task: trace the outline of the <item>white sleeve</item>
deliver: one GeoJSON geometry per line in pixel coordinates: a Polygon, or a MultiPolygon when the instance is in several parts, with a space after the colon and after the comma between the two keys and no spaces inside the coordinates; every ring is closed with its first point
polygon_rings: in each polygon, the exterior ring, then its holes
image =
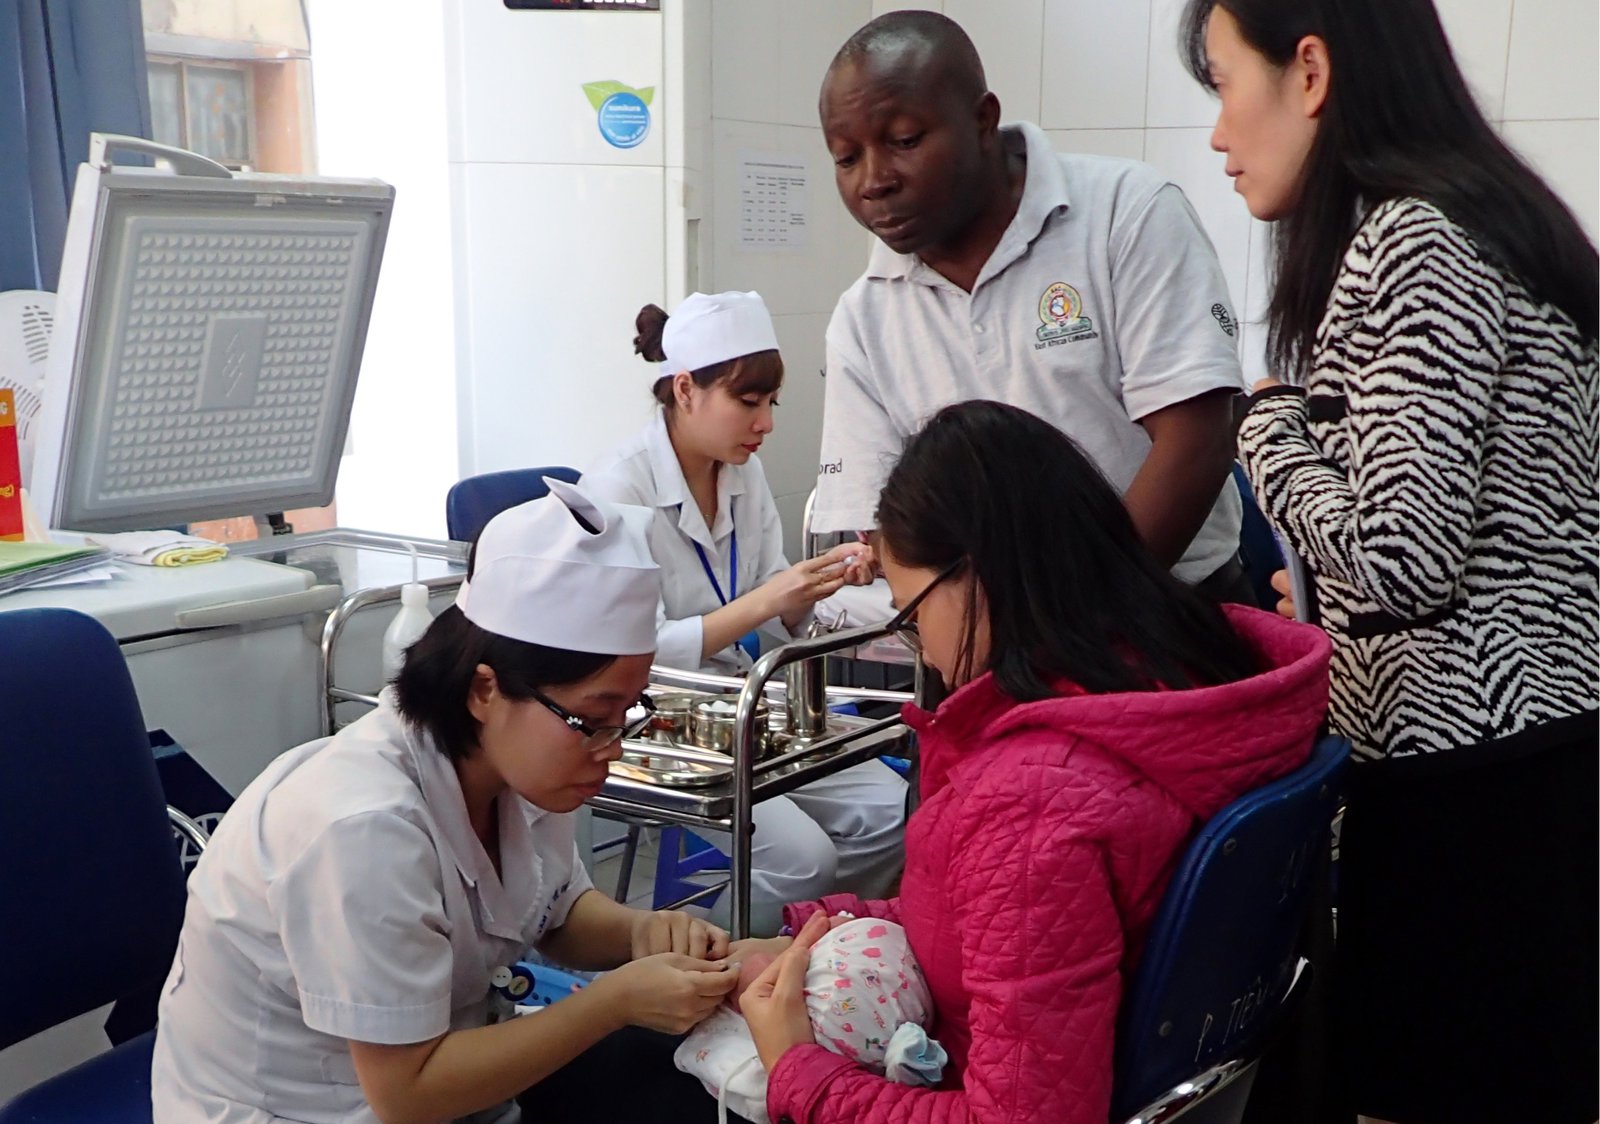
{"type": "Polygon", "coordinates": [[[1237,325],[1220,262],[1194,211],[1178,186],[1166,184],[1112,238],[1112,282],[1116,311],[1116,343],[1123,362],[1122,390],[1125,409],[1133,420],[1214,390],[1243,391],[1244,379],[1238,353],[1237,325]]]}
{"type": "Polygon", "coordinates": [[[878,497],[891,466],[902,450],[904,435],[897,433],[878,392],[852,316],[841,300],[829,324],[826,339],[826,373],[820,462],[812,529],[818,533],[864,530],[872,527],[878,497]]]}
{"type": "Polygon", "coordinates": [[[433,841],[422,827],[390,812],[369,812],[332,822],[268,887],[268,902],[278,922],[284,953],[297,987],[304,1022],[311,1029],[346,1039],[383,1044],[408,1044],[429,1040],[449,1030],[451,1009],[452,955],[443,897],[441,861],[433,841]]]}
{"type": "MultiPolygon", "coordinates": [[[[655,664],[694,671],[702,666],[703,633],[700,614],[678,619],[669,619],[665,599],[665,584],[674,578],[666,569],[666,560],[656,548],[656,522],[654,516],[650,534],[652,551],[658,565],[662,567],[662,595],[658,600],[656,615],[656,645],[655,664]]],[[[650,506],[654,503],[655,497],[645,495],[643,489],[616,466],[612,465],[586,473],[580,481],[590,496],[614,502],[650,506]]]]}
{"type": "Polygon", "coordinates": [[[784,554],[783,531],[780,515],[769,485],[766,480],[763,466],[753,457],[751,462],[755,469],[749,486],[759,489],[756,499],[761,521],[759,562],[755,584],[751,588],[757,588],[790,567],[790,563],[784,554]]]}
{"type": "MultiPolygon", "coordinates": [[[[789,568],[790,564],[784,552],[783,529],[779,512],[765,479],[763,467],[760,485],[761,493],[758,506],[762,520],[760,556],[756,582],[752,589],[759,587],[789,568]]],[[[757,631],[782,643],[803,635],[813,616],[809,611],[798,623],[795,630],[788,630],[780,617],[773,617],[759,625],[757,631]]]]}
{"type": "Polygon", "coordinates": [[[660,588],[656,616],[657,649],[654,662],[660,665],[692,671],[702,668],[707,661],[704,656],[703,611],[695,611],[704,601],[698,602],[684,584],[704,580],[695,569],[686,577],[685,567],[693,567],[674,546],[682,539],[682,534],[665,514],[657,510],[648,537],[652,554],[660,569],[660,588]]]}
{"type": "Polygon", "coordinates": [[[645,506],[649,506],[649,502],[637,484],[630,480],[616,463],[611,462],[582,474],[580,478],[580,485],[586,493],[593,498],[618,503],[645,506]]]}
{"type": "Polygon", "coordinates": [[[658,600],[656,623],[657,646],[653,662],[661,666],[693,671],[699,669],[706,662],[703,656],[703,616],[695,615],[675,620],[667,618],[664,602],[658,600]]]}

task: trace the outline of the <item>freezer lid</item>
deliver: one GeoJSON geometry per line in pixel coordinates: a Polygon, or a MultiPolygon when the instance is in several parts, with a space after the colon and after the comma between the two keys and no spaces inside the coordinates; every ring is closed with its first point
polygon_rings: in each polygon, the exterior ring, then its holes
{"type": "Polygon", "coordinates": [[[90,161],[79,168],[68,226],[31,491],[48,526],[80,531],[118,531],[327,505],[333,495],[394,196],[393,188],[377,181],[231,173],[199,157],[135,139],[94,137],[90,161]],[[114,166],[109,148],[166,152],[182,172],[114,166]]]}
{"type": "Polygon", "coordinates": [[[216,562],[173,569],[117,563],[116,581],[17,592],[0,597],[0,612],[37,607],[60,607],[81,611],[98,619],[120,642],[254,621],[288,618],[328,610],[341,596],[337,586],[319,586],[307,570],[259,560],[232,557],[216,562]]]}

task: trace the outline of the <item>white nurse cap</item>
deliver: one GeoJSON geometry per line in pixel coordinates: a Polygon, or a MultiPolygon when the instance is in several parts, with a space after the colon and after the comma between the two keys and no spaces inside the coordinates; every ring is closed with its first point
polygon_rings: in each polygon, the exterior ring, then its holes
{"type": "Polygon", "coordinates": [[[684,300],[667,320],[662,334],[662,350],[666,357],[655,378],[701,370],[714,364],[764,351],[779,349],[770,313],[758,293],[731,291],[717,294],[694,293],[684,300]]]}
{"type": "Polygon", "coordinates": [[[472,623],[499,636],[565,650],[610,655],[652,654],[656,647],[656,613],[660,593],[658,569],[645,538],[653,513],[648,509],[592,499],[576,486],[547,477],[550,495],[503,511],[487,524],[477,542],[472,578],[461,585],[455,604],[472,623]]]}

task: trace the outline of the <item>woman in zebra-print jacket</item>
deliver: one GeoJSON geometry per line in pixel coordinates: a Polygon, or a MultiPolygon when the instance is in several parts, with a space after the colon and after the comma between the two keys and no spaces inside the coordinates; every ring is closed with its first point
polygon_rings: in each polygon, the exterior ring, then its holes
{"type": "Polygon", "coordinates": [[[1307,566],[1322,622],[1335,640],[1330,723],[1356,747],[1339,871],[1339,975],[1334,984],[1350,1109],[1403,1124],[1590,1122],[1597,1116],[1597,758],[1597,581],[1597,262],[1595,249],[1567,208],[1492,132],[1461,78],[1430,0],[1191,0],[1185,19],[1186,61],[1222,103],[1213,141],[1253,216],[1275,224],[1276,275],[1269,313],[1268,363],[1283,377],[1260,382],[1239,427],[1239,456],[1267,516],[1307,566]]]}

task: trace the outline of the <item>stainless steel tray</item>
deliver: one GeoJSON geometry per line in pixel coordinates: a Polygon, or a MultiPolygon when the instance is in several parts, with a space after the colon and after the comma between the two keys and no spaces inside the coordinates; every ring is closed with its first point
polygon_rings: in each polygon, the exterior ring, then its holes
{"type": "Polygon", "coordinates": [[[732,758],[727,758],[725,764],[716,765],[687,760],[667,755],[661,747],[645,745],[625,745],[622,758],[610,765],[612,775],[642,783],[677,788],[703,788],[725,782],[732,776],[732,758]]]}
{"type": "MultiPolygon", "coordinates": [[[[702,789],[732,782],[733,758],[729,754],[695,745],[659,733],[653,737],[627,740],[623,744],[623,757],[611,765],[612,776],[637,783],[680,789],[702,789]]],[[[779,756],[799,747],[793,735],[781,730],[783,715],[781,705],[775,705],[771,715],[774,728],[772,753],[762,761],[779,756]]],[[[846,734],[868,724],[868,720],[846,715],[831,715],[826,733],[830,737],[846,734]]],[[[674,693],[714,697],[723,693],[675,688],[674,693]]],[[[651,694],[664,694],[652,687],[651,694]]]]}
{"type": "MultiPolygon", "coordinates": [[[[649,678],[653,686],[739,690],[731,773],[719,783],[690,788],[645,782],[611,772],[601,792],[587,802],[594,809],[644,823],[673,823],[728,831],[730,931],[735,938],[749,936],[752,817],[757,804],[855,764],[881,755],[910,756],[910,730],[896,717],[868,719],[834,715],[828,733],[819,739],[793,740],[774,757],[757,760],[755,730],[762,699],[782,698],[782,688],[775,675],[796,662],[850,649],[888,631],[883,624],[793,641],[763,654],[744,680],[653,667],[649,678]]],[[[858,697],[903,703],[909,697],[901,692],[839,690],[838,697],[858,697]]],[[[920,664],[915,679],[921,692],[920,664]]]]}
{"type": "MultiPolygon", "coordinates": [[[[601,794],[588,802],[594,808],[655,819],[727,830],[733,811],[735,781],[730,760],[723,758],[716,779],[690,784],[638,779],[632,770],[623,772],[613,768],[601,794]]],[[[817,752],[784,756],[757,764],[752,785],[757,802],[792,790],[829,773],[884,754],[904,755],[907,728],[893,720],[851,719],[862,724],[858,731],[832,736],[819,744],[817,752]]],[[[659,757],[662,747],[656,743],[642,743],[643,753],[659,757]]],[[[685,752],[706,754],[702,749],[685,752]]]]}

